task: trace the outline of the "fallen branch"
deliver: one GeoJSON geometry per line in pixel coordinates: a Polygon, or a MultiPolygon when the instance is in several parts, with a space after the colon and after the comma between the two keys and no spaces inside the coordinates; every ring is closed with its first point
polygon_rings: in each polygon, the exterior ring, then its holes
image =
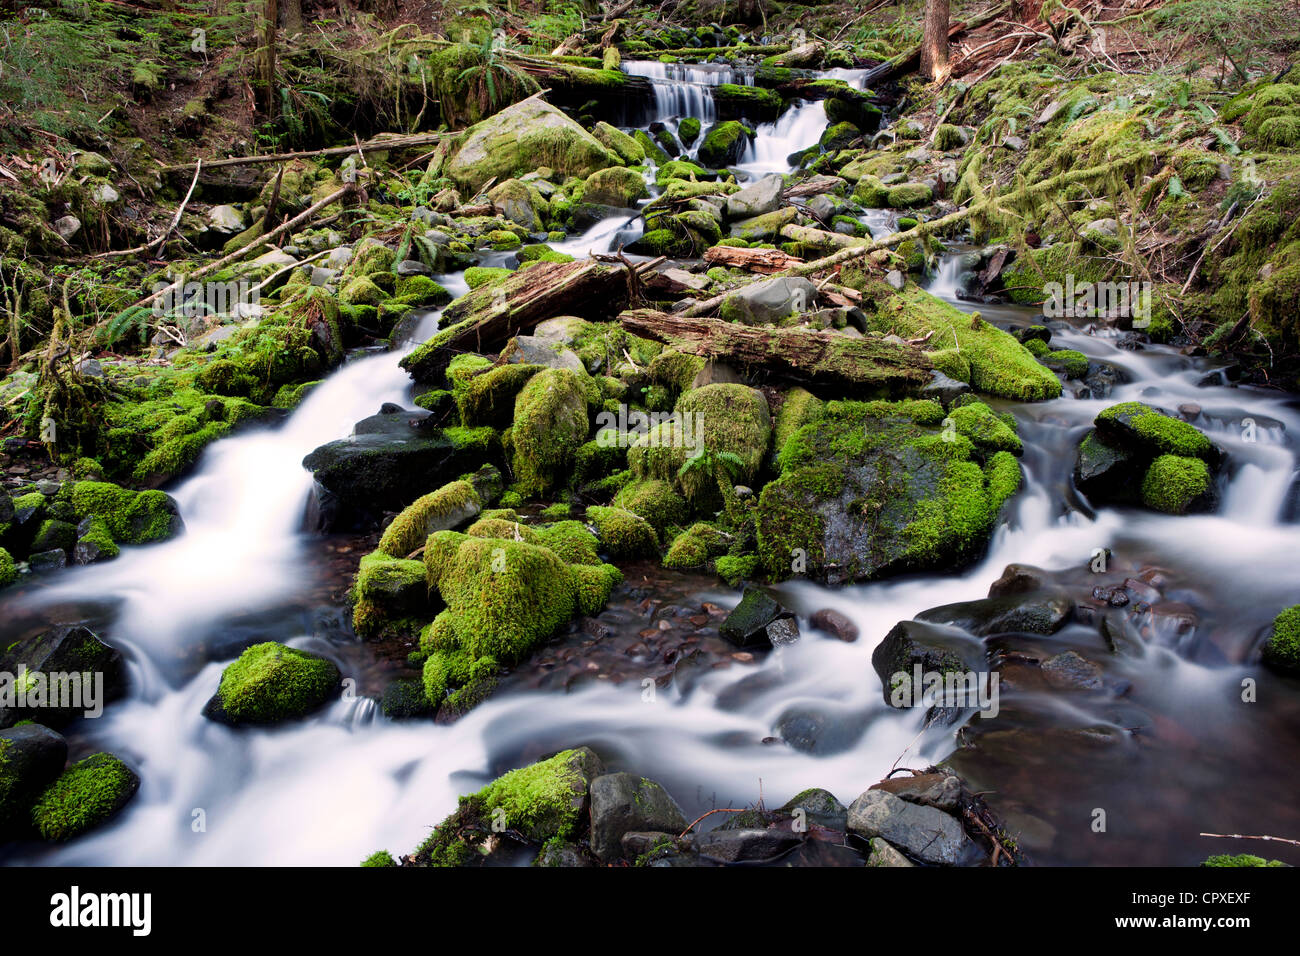
{"type": "Polygon", "coordinates": [[[314,204],[302,213],[277,227],[269,233],[258,237],[239,249],[222,258],[199,269],[188,276],[184,276],[165,288],[149,295],[135,303],[132,307],[143,307],[172,294],[187,282],[219,270],[229,264],[238,260],[255,247],[268,243],[271,239],[308,221],[320,210],[352,193],[356,189],[356,184],[348,184],[314,204]]]}
{"type": "Polygon", "coordinates": [[[176,228],[197,184],[203,161],[199,160],[195,165],[195,173],[188,190],[167,228],[161,236],[143,245],[133,249],[118,251],[110,251],[96,255],[94,258],[104,258],[138,254],[149,251],[156,247],[160,247],[176,228]]]}
{"type": "Polygon", "coordinates": [[[225,158],[213,160],[199,160],[194,163],[180,164],[161,167],[159,172],[163,174],[189,170],[201,163],[208,169],[223,167],[285,162],[300,158],[323,157],[345,155],[357,152],[371,152],[434,144],[456,133],[434,133],[397,137],[379,138],[363,143],[305,151],[225,158]]]}
{"type": "Polygon", "coordinates": [[[1203,837],[1233,839],[1243,839],[1269,841],[1285,843],[1291,845],[1300,846],[1300,840],[1266,835],[1219,834],[1202,832],[1199,835],[1203,837]]]}

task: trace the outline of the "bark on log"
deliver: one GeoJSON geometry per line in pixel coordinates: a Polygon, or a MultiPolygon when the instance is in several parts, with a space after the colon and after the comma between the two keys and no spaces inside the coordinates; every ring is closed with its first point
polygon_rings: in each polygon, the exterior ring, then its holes
{"type": "Polygon", "coordinates": [[[418,383],[441,384],[448,362],[458,354],[469,352],[492,353],[499,352],[513,336],[530,332],[540,322],[558,315],[574,315],[595,320],[608,320],[628,303],[627,274],[623,268],[600,264],[590,259],[563,263],[540,263],[475,289],[450,304],[442,313],[442,330],[400,362],[418,383]]]}
{"type": "Polygon", "coordinates": [[[714,246],[705,251],[704,258],[706,263],[746,269],[753,272],[764,274],[772,274],[802,263],[804,260],[777,249],[747,248],[724,246],[714,246]]]}
{"type": "Polygon", "coordinates": [[[709,318],[688,318],[646,309],[625,311],[620,317],[621,325],[630,333],[665,343],[679,352],[723,360],[734,367],[763,370],[775,376],[858,398],[891,397],[913,394],[931,379],[931,362],[917,347],[875,338],[854,338],[840,333],[798,328],[779,329],[747,326],[709,318]]]}

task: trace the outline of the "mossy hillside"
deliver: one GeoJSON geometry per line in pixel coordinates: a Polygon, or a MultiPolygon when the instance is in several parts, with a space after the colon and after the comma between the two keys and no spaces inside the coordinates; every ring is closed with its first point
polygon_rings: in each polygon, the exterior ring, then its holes
{"type": "Polygon", "coordinates": [[[914,570],[952,570],[973,558],[985,544],[1003,502],[1019,488],[1020,465],[1009,451],[986,452],[954,430],[932,428],[943,420],[942,408],[932,401],[894,403],[829,402],[820,421],[800,428],[787,443],[780,456],[781,477],[763,488],[757,511],[758,550],[768,575],[779,580],[798,572],[833,581],[874,578],[914,570]]]}
{"type": "Polygon", "coordinates": [[[80,835],[108,821],[128,803],[139,787],[139,777],[124,763],[112,754],[98,753],[81,760],[64,771],[37,800],[31,811],[32,822],[38,834],[47,841],[63,842],[80,835]]]}
{"type": "Polygon", "coordinates": [[[340,680],[339,670],[333,662],[318,655],[272,642],[265,642],[248,648],[224,670],[217,691],[205,710],[206,715],[220,722],[232,724],[270,724],[304,716],[322,706],[333,693],[340,680]]]}

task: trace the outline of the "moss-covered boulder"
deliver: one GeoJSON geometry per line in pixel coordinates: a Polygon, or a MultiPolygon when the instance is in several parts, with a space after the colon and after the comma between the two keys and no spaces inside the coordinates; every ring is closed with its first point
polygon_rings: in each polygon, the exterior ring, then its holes
{"type": "Polygon", "coordinates": [[[438,826],[411,856],[411,863],[420,866],[457,866],[480,865],[490,862],[493,849],[508,851],[521,843],[539,845],[546,841],[574,839],[583,827],[588,812],[590,783],[604,772],[599,758],[586,747],[565,751],[540,762],[508,772],[472,795],[460,797],[458,809],[438,826]]]}
{"type": "Polygon", "coordinates": [[[613,503],[616,507],[623,508],[644,519],[660,534],[669,526],[682,524],[688,516],[689,510],[686,502],[670,482],[652,479],[628,484],[616,494],[613,503]]]}
{"type": "Polygon", "coordinates": [[[502,487],[500,473],[495,467],[488,465],[468,477],[451,482],[418,499],[402,511],[385,530],[377,549],[392,558],[403,558],[411,554],[424,544],[429,535],[437,531],[454,529],[475,517],[499,495],[502,487]]]}
{"type": "Polygon", "coordinates": [[[648,196],[648,190],[644,179],[640,173],[624,167],[612,167],[592,173],[585,179],[582,201],[616,207],[630,207],[635,205],[637,201],[648,196]]]}
{"type": "Polygon", "coordinates": [[[477,190],[490,180],[504,181],[547,166],[560,175],[586,177],[596,170],[619,164],[619,157],[597,139],[555,107],[540,99],[528,99],[506,108],[447,141],[439,149],[443,153],[441,174],[466,190],[477,190]]]}
{"type": "Polygon", "coordinates": [[[628,453],[629,467],[639,480],[656,479],[673,483],[695,505],[706,509],[721,504],[720,486],[734,482],[751,483],[757,478],[771,440],[771,418],[765,397],[746,385],[717,383],[689,390],[677,401],[674,418],[655,426],[637,438],[628,453]],[[690,459],[698,460],[693,467],[685,467],[690,459]]]}
{"type": "Polygon", "coordinates": [[[608,149],[615,154],[627,165],[639,165],[645,161],[646,155],[644,148],[633,136],[603,121],[599,121],[592,130],[592,135],[608,149]]]}
{"type": "Polygon", "coordinates": [[[118,758],[108,753],[98,753],[81,760],[62,773],[38,798],[31,810],[31,820],[38,834],[45,840],[59,842],[70,840],[106,822],[122,810],[138,790],[140,780],[136,773],[118,758]]]}
{"type": "Polygon", "coordinates": [[[988,451],[943,423],[943,408],[930,400],[894,403],[829,402],[819,420],[801,427],[787,442],[780,455],[781,477],[763,488],[757,511],[758,547],[765,569],[774,580],[802,574],[834,583],[875,578],[912,570],[944,570],[959,567],[979,554],[994,527],[1001,504],[1018,488],[1021,470],[1010,451],[988,451]]]}
{"type": "Polygon", "coordinates": [[[870,280],[862,283],[869,330],[911,339],[926,338],[933,351],[925,353],[939,370],[985,394],[1022,401],[1038,401],[1058,397],[1062,392],[1061,381],[1012,336],[976,315],[967,314],[940,300],[908,281],[903,290],[897,292],[882,281],[870,280]]]}
{"type": "Polygon", "coordinates": [[[237,660],[225,668],[217,691],[204,708],[204,715],[212,720],[230,725],[269,724],[302,717],[320,708],[332,697],[340,682],[340,672],[333,662],[321,656],[273,642],[266,642],[247,648],[237,660]]]}
{"type": "Polygon", "coordinates": [[[0,674],[12,675],[25,683],[25,706],[19,707],[16,700],[7,700],[0,704],[0,727],[10,727],[25,719],[34,719],[47,726],[58,728],[124,696],[128,686],[128,670],[122,653],[100,640],[96,634],[83,625],[56,627],[27,636],[0,647],[0,674]],[[56,675],[75,675],[81,681],[80,696],[74,695],[75,685],[55,685],[56,675]]]}
{"type": "Polygon", "coordinates": [[[602,547],[612,558],[633,559],[652,556],[658,553],[659,541],[654,528],[647,520],[623,508],[615,507],[590,506],[586,513],[588,519],[596,526],[602,547]]]}
{"type": "Polygon", "coordinates": [[[753,130],[737,120],[724,120],[713,125],[704,136],[697,153],[700,162],[711,168],[720,168],[738,163],[745,153],[750,139],[753,135],[753,130]]]}
{"type": "Polygon", "coordinates": [[[23,724],[0,732],[0,842],[22,835],[30,828],[30,809],[37,799],[64,769],[68,750],[66,740],[59,734],[39,724],[23,724]]]}
{"type": "Polygon", "coordinates": [[[380,550],[362,557],[351,593],[353,604],[353,629],[363,637],[380,636],[389,628],[410,620],[409,634],[418,632],[428,609],[428,587],[423,563],[419,560],[393,557],[380,550]]]}
{"type": "Polygon", "coordinates": [[[511,434],[514,471],[518,488],[523,494],[540,494],[565,481],[577,450],[587,438],[589,427],[587,404],[595,385],[586,374],[560,368],[545,370],[531,377],[516,397],[511,434]]]}
{"type": "Polygon", "coordinates": [[[516,663],[578,613],[596,613],[622,575],[608,565],[568,565],[548,547],[515,539],[513,529],[504,527],[500,530],[484,528],[479,531],[504,534],[510,537],[474,536],[446,530],[430,536],[423,556],[429,587],[436,588],[447,607],[421,632],[420,649],[428,654],[423,671],[426,696],[434,707],[450,706],[452,710],[468,709],[490,689],[499,667],[516,663]]]}
{"type": "Polygon", "coordinates": [[[1149,405],[1134,401],[1117,404],[1102,411],[1094,420],[1094,427],[1079,444],[1074,473],[1075,485],[1095,503],[1140,505],[1172,515],[1213,510],[1217,501],[1215,476],[1222,460],[1222,451],[1200,430],[1149,405]]]}
{"type": "Polygon", "coordinates": [[[1282,611],[1275,619],[1272,626],[1272,632],[1262,651],[1262,658],[1265,664],[1280,672],[1293,675],[1300,675],[1300,604],[1282,611]]]}

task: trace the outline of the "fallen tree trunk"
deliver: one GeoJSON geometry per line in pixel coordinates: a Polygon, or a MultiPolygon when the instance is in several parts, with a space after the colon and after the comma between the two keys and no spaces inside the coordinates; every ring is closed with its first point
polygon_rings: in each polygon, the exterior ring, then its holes
{"type": "Polygon", "coordinates": [[[520,270],[470,292],[450,304],[442,314],[443,329],[400,361],[402,366],[418,383],[441,384],[448,363],[458,354],[469,352],[492,353],[500,351],[512,337],[530,332],[539,322],[558,315],[574,315],[600,321],[614,316],[628,301],[627,270],[586,259],[565,263],[544,263],[520,270]]]}
{"type": "Polygon", "coordinates": [[[205,170],[227,167],[290,161],[294,159],[335,156],[412,147],[434,144],[456,133],[433,133],[405,136],[392,136],[382,137],[358,144],[305,151],[203,160],[192,163],[164,166],[158,170],[163,174],[193,170],[201,162],[205,170]]]}
{"type": "Polygon", "coordinates": [[[706,263],[746,269],[760,274],[773,274],[795,265],[802,264],[804,260],[777,249],[747,248],[724,246],[714,246],[705,251],[704,258],[706,263]]]}
{"type": "MultiPolygon", "coordinates": [[[[799,265],[795,265],[778,274],[789,276],[807,276],[901,243],[944,231],[975,214],[992,210],[1002,205],[1010,205],[1076,183],[1094,180],[1122,169],[1134,166],[1156,154],[1156,150],[1144,150],[1098,166],[1069,171],[1022,188],[993,196],[943,217],[922,223],[914,227],[856,247],[843,249],[828,256],[799,265]]],[[[687,317],[702,316],[717,308],[727,296],[737,291],[733,288],[722,294],[696,304],[682,314],[687,317]]]]}
{"type": "Polygon", "coordinates": [[[647,309],[624,311],[619,318],[624,329],[633,334],[665,343],[679,352],[723,361],[738,367],[763,370],[783,379],[789,379],[859,398],[890,397],[913,394],[931,379],[931,362],[917,347],[876,338],[855,338],[845,334],[798,328],[780,329],[748,326],[706,318],[691,319],[647,309]]]}

